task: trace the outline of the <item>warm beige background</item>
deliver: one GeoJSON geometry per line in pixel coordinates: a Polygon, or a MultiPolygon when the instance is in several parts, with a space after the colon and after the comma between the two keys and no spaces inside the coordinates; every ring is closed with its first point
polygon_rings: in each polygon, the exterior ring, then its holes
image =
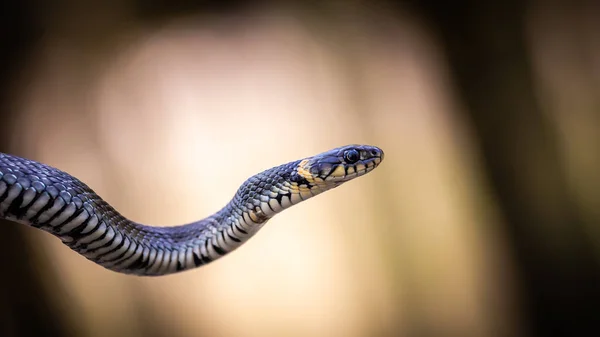
{"type": "MultiPolygon", "coordinates": [[[[26,156],[56,166],[82,179],[126,216],[153,225],[175,225],[207,216],[226,203],[244,179],[263,169],[349,143],[377,144],[386,152],[385,162],[372,174],[295,207],[276,217],[256,236],[232,254],[215,263],[193,271],[161,278],[140,278],[108,272],[70,251],[50,235],[32,230],[41,254],[48,254],[67,295],[55,299],[69,310],[74,326],[87,336],[170,334],[178,336],[395,336],[410,328],[410,322],[425,322],[444,336],[481,336],[514,329],[511,271],[501,234],[494,231],[501,220],[483,178],[468,127],[461,118],[439,49],[417,21],[390,19],[381,12],[369,22],[342,18],[323,35],[310,22],[289,13],[264,11],[243,17],[182,18],[153,29],[135,22],[117,27],[93,30],[94,44],[76,32],[77,19],[49,32],[31,70],[33,80],[23,84],[17,101],[20,114],[14,139],[26,156]]],[[[536,64],[550,94],[562,90],[548,54],[536,64]]],[[[542,28],[548,17],[540,16],[531,22],[535,50],[552,51],[545,43],[552,29],[542,28]]],[[[582,137],[594,133],[560,113],[560,103],[555,114],[582,137]]],[[[98,13],[110,18],[120,13],[98,13]]]]}

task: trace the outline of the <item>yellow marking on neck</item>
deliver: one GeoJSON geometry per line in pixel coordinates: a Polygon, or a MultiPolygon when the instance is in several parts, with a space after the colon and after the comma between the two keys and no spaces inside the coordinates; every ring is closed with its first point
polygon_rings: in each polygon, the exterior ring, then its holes
{"type": "Polygon", "coordinates": [[[315,182],[314,181],[314,178],[312,174],[304,167],[307,166],[308,166],[308,159],[304,159],[298,164],[298,168],[297,170],[298,174],[304,178],[311,183],[315,182]]]}

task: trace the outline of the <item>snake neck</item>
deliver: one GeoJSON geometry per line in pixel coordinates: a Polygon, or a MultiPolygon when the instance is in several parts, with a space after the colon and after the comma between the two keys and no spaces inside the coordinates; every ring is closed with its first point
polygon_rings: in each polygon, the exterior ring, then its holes
{"type": "Polygon", "coordinates": [[[266,170],[249,178],[242,184],[228,204],[213,215],[199,221],[176,227],[153,227],[140,224],[133,224],[131,229],[143,237],[143,244],[150,245],[160,243],[167,249],[177,253],[173,253],[179,262],[170,267],[156,267],[133,264],[118,271],[138,273],[142,271],[144,275],[156,275],[193,268],[213,261],[231,252],[243,244],[256,233],[275,215],[292,206],[326,190],[323,186],[312,185],[298,172],[302,161],[298,160],[266,170]]]}
{"type": "Polygon", "coordinates": [[[304,160],[298,160],[269,169],[251,177],[242,184],[229,204],[222,210],[218,214],[225,217],[234,216],[239,217],[249,224],[258,225],[263,224],[278,213],[292,206],[321,193],[326,190],[323,186],[309,182],[301,173],[301,164],[304,160]]]}

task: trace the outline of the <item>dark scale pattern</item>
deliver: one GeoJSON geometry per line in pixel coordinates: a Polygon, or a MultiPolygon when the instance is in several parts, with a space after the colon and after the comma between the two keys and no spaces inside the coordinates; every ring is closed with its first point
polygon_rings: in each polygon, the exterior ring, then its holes
{"type": "MultiPolygon", "coordinates": [[[[151,227],[135,223],[125,218],[103,200],[89,187],[69,174],[43,164],[0,153],[0,217],[24,223],[39,228],[59,237],[69,247],[93,261],[113,270],[127,273],[157,275],[184,270],[206,264],[236,248],[259,229],[256,223],[244,223],[243,214],[256,208],[260,203],[261,194],[270,191],[274,182],[282,178],[277,168],[264,172],[262,180],[257,176],[248,179],[240,188],[231,202],[215,215],[197,222],[177,227],[151,227]],[[241,223],[234,223],[234,218],[239,218],[241,223]],[[227,227],[235,227],[227,233],[227,227]],[[162,254],[162,261],[157,256],[162,254]]],[[[298,162],[294,162],[280,168],[294,169],[298,162]]]]}
{"type": "MultiPolygon", "coordinates": [[[[306,198],[298,199],[293,197],[293,193],[298,193],[298,185],[308,186],[309,182],[298,174],[299,160],[269,169],[250,178],[242,184],[230,202],[222,209],[213,215],[199,221],[175,227],[150,227],[130,221],[121,215],[84,183],[62,171],[34,161],[0,153],[0,217],[42,229],[58,237],[69,247],[92,261],[117,272],[142,275],[162,275],[194,268],[208,263],[234,250],[253,235],[273,216],[284,209],[306,198]]],[[[311,158],[317,163],[331,154],[325,153],[311,158]]],[[[338,181],[330,186],[319,186],[320,192],[339,185],[338,181]]]]}

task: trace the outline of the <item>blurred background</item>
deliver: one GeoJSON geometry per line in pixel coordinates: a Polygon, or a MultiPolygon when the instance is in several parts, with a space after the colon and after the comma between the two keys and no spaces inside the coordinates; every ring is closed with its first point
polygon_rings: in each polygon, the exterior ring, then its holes
{"type": "Polygon", "coordinates": [[[44,162],[78,176],[127,217],[152,225],[175,225],[205,217],[223,206],[247,177],[267,168],[345,144],[363,143],[381,146],[387,158],[377,171],[280,214],[240,249],[213,264],[180,274],[156,278],[143,278],[111,273],[69,250],[49,234],[5,221],[0,227],[3,274],[0,280],[0,336],[591,336],[597,327],[600,302],[600,101],[600,3],[593,1],[406,1],[160,1],[23,0],[0,5],[0,151],[44,162]]]}

